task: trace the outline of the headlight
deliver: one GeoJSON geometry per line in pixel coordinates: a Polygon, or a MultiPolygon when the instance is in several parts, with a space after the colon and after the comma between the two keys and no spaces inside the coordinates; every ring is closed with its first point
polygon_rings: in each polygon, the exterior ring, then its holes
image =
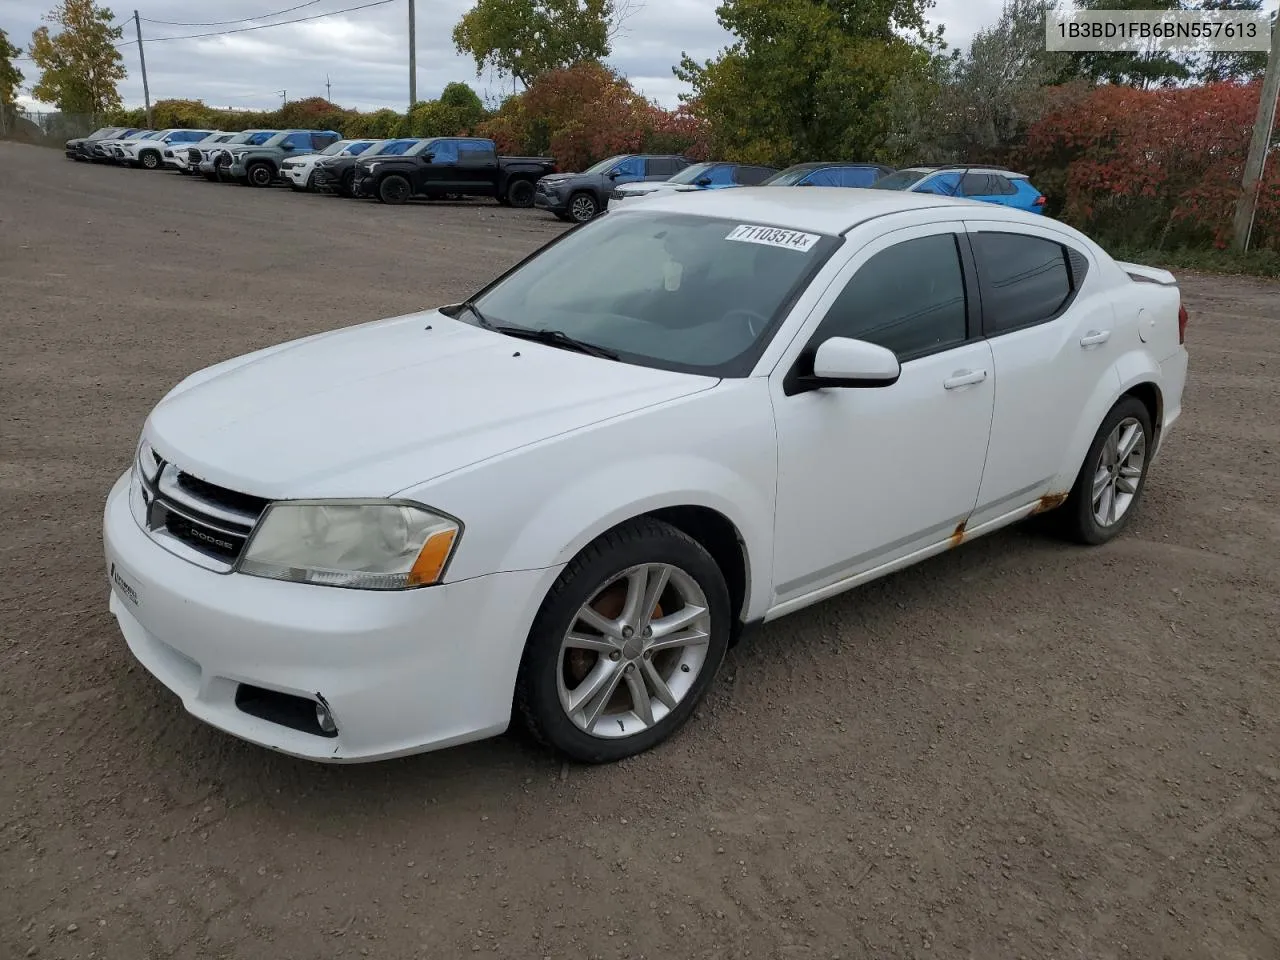
{"type": "Polygon", "coordinates": [[[231,153],[232,161],[240,161],[244,159],[247,154],[247,151],[235,151],[231,153]]]}
{"type": "Polygon", "coordinates": [[[283,501],[270,505],[247,546],[237,570],[250,575],[302,583],[374,590],[402,590],[439,583],[462,531],[459,521],[408,502],[336,500],[332,501],[283,501]]]}
{"type": "Polygon", "coordinates": [[[370,162],[367,166],[363,168],[364,172],[371,174],[376,170],[379,165],[377,162],[370,162]]]}

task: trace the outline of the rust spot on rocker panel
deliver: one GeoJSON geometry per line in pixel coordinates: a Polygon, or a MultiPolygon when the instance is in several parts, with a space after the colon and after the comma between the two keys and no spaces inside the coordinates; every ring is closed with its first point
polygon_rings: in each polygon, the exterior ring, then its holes
{"type": "Polygon", "coordinates": [[[957,526],[950,538],[949,543],[950,547],[954,548],[960,545],[964,542],[966,530],[966,521],[961,521],[957,526]]]}
{"type": "Polygon", "coordinates": [[[1037,514],[1049,511],[1057,508],[1063,505],[1069,497],[1069,493],[1061,493],[1057,494],[1049,494],[1041,497],[1033,513],[1037,514]]]}

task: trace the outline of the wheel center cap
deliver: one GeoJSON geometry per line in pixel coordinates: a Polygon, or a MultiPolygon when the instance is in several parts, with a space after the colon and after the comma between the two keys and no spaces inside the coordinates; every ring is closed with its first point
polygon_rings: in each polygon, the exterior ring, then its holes
{"type": "Polygon", "coordinates": [[[628,660],[636,660],[643,654],[643,641],[638,637],[633,637],[625,643],[622,652],[624,658],[628,660]]]}

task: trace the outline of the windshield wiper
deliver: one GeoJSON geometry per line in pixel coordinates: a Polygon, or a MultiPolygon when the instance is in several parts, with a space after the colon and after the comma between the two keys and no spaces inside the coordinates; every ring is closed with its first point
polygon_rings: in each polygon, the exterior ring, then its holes
{"type": "Polygon", "coordinates": [[[567,349],[597,357],[617,361],[619,355],[605,348],[577,339],[560,330],[548,329],[535,329],[509,325],[494,325],[486,322],[489,329],[515,338],[528,340],[563,349],[567,349]]]}
{"type": "Polygon", "coordinates": [[[536,329],[507,324],[494,323],[472,301],[468,300],[459,305],[472,313],[483,328],[515,338],[527,340],[563,349],[567,349],[596,357],[617,361],[620,357],[612,351],[573,337],[561,330],[536,329]]]}

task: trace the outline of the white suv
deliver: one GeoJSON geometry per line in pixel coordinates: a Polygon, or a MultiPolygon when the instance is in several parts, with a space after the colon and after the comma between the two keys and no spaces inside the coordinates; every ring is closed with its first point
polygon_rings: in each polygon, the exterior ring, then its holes
{"type": "Polygon", "coordinates": [[[746,187],[666,196],[619,209],[565,234],[463,303],[336,330],[231,359],[188,376],[149,413],[133,461],[106,498],[104,537],[111,606],[132,653],[198,717],[237,736],[287,753],[323,761],[363,761],[433,749],[501,733],[515,715],[546,743],[580,761],[612,761],[658,745],[689,718],[739,634],[1039,512],[1069,536],[1092,545],[1114,539],[1134,517],[1151,464],[1180,416],[1188,364],[1179,289],[1168,272],[1117,262],[1077,230],[1038,215],[942,196],[836,188],[746,187]]]}
{"type": "Polygon", "coordinates": [[[357,156],[379,141],[375,138],[339,140],[331,144],[322,151],[286,159],[281,163],[281,175],[295,191],[310,191],[315,189],[313,175],[317,164],[322,158],[337,156],[357,156]]]}

